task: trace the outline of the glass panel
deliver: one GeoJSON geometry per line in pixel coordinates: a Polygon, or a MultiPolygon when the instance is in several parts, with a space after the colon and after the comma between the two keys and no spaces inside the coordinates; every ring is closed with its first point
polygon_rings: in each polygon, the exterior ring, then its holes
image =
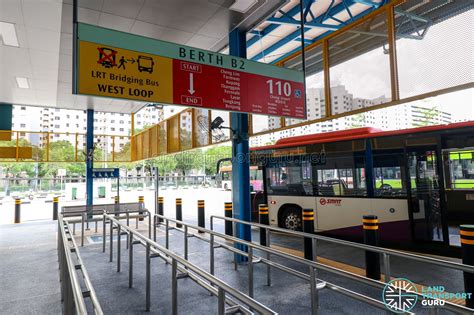
{"type": "MultiPolygon", "coordinates": [[[[226,141],[230,139],[230,130],[228,129],[216,129],[212,131],[212,141],[213,143],[217,143],[226,141]]],[[[211,113],[212,121],[217,117],[221,117],[224,121],[221,126],[230,127],[230,114],[229,112],[221,111],[216,111],[212,110],[211,113]]]]}
{"type": "Polygon", "coordinates": [[[301,162],[298,162],[289,162],[280,164],[277,166],[267,168],[267,185],[269,194],[278,195],[291,195],[295,196],[308,195],[313,195],[313,189],[311,175],[311,164],[305,161],[301,162]]]}
{"type": "Polygon", "coordinates": [[[421,152],[413,152],[409,153],[408,158],[411,186],[411,207],[413,216],[414,234],[415,239],[419,240],[438,241],[443,241],[441,217],[440,201],[438,177],[436,165],[436,155],[434,151],[425,151],[421,152]]]}
{"type": "MultiPolygon", "coordinates": [[[[399,81],[400,97],[404,98],[472,82],[474,81],[472,49],[474,42],[474,22],[474,9],[458,14],[452,14],[451,18],[443,19],[432,25],[427,25],[431,20],[431,10],[424,11],[421,7],[416,13],[418,17],[422,18],[426,15],[428,22],[410,19],[405,14],[397,13],[395,19],[396,25],[402,25],[396,28],[397,42],[397,58],[399,81]],[[462,31],[452,32],[457,29],[462,31]]],[[[403,11],[403,3],[396,10],[403,11]]],[[[447,3],[442,5],[450,6],[455,3],[447,3]]]]}
{"type": "Polygon", "coordinates": [[[330,81],[331,91],[331,110],[334,115],[391,101],[390,64],[386,47],[387,41],[387,28],[386,17],[384,13],[362,23],[348,32],[343,33],[329,40],[330,81]]]}
{"type": "Polygon", "coordinates": [[[163,154],[167,153],[167,135],[166,122],[165,122],[158,124],[158,129],[159,149],[159,154],[163,154]]]}
{"type": "Polygon", "coordinates": [[[180,115],[180,134],[181,146],[181,150],[185,150],[193,148],[192,143],[192,114],[191,110],[183,112],[180,115]]]}
{"type": "Polygon", "coordinates": [[[174,116],[167,121],[167,129],[168,145],[168,149],[169,153],[179,151],[180,147],[179,140],[179,116],[174,116]]]}
{"type": "Polygon", "coordinates": [[[446,176],[446,188],[458,190],[467,189],[474,189],[474,150],[465,150],[461,151],[452,151],[445,154],[445,158],[449,166],[449,172],[446,176]]]}
{"type": "Polygon", "coordinates": [[[402,162],[401,158],[404,154],[400,153],[386,154],[379,154],[381,153],[374,154],[374,169],[373,173],[374,179],[374,194],[378,197],[405,197],[407,192],[405,179],[406,175],[405,168],[401,166],[402,162]]]}
{"type": "Polygon", "coordinates": [[[195,135],[194,135],[197,147],[205,146],[209,144],[209,132],[210,134],[209,125],[209,110],[205,109],[194,109],[195,113],[194,120],[194,124],[195,128],[194,129],[195,135]]]}

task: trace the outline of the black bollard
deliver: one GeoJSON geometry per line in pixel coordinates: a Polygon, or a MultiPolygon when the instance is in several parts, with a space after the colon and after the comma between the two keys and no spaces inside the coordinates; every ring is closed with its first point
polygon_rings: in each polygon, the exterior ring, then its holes
{"type": "MultiPolygon", "coordinates": [[[[138,198],[139,206],[139,210],[144,210],[144,196],[139,196],[138,198]]],[[[143,221],[144,220],[143,215],[144,213],[143,212],[139,212],[140,218],[139,216],[139,221],[143,221]]]]}
{"type": "Polygon", "coordinates": [[[15,210],[14,223],[20,223],[21,219],[21,199],[15,199],[15,210]]]}
{"type": "MultiPolygon", "coordinates": [[[[164,197],[158,197],[158,213],[159,215],[163,215],[164,213],[164,197]]],[[[159,218],[158,222],[160,223],[164,221],[162,218],[159,218]]]]}
{"type": "Polygon", "coordinates": [[[58,220],[58,209],[59,201],[59,197],[53,197],[53,220],[58,220]]]}
{"type": "MultiPolygon", "coordinates": [[[[233,212],[232,208],[233,210],[232,202],[225,202],[225,217],[230,218],[232,218],[233,212]]],[[[225,224],[225,234],[229,236],[233,236],[233,222],[231,221],[227,221],[226,219],[225,224]]]]}
{"type": "MultiPolygon", "coordinates": [[[[314,232],[314,213],[313,209],[303,209],[303,232],[313,234],[314,232]]],[[[313,238],[305,237],[304,240],[304,255],[305,259],[312,260],[313,260],[312,239],[313,238]]]]}
{"type": "MultiPolygon", "coordinates": [[[[176,198],[176,220],[182,221],[182,199],[180,198],[176,198]]],[[[178,223],[177,222],[176,227],[181,228],[182,226],[183,225],[178,223]]]]}
{"type": "Polygon", "coordinates": [[[114,196],[114,206],[115,216],[116,216],[120,215],[118,213],[120,210],[120,201],[119,196],[114,196]]]}
{"type": "MultiPolygon", "coordinates": [[[[474,225],[460,225],[460,238],[462,253],[462,263],[468,265],[474,266],[474,225]]],[[[464,289],[465,293],[474,293],[474,274],[467,272],[463,272],[464,282],[464,289]]],[[[471,294],[471,298],[466,298],[466,306],[469,308],[474,308],[474,300],[471,294]]]]}
{"type": "MultiPolygon", "coordinates": [[[[205,228],[205,201],[203,200],[198,200],[198,226],[204,228],[205,228]]],[[[201,231],[199,231],[199,233],[204,233],[201,231]]]]}
{"type": "MultiPolygon", "coordinates": [[[[364,215],[363,218],[363,226],[364,244],[368,245],[377,246],[379,245],[378,228],[378,220],[377,216],[373,215],[364,215]]],[[[366,277],[376,280],[380,280],[381,276],[380,267],[380,254],[372,251],[365,251],[366,271],[366,277]]]]}
{"type": "MultiPolygon", "coordinates": [[[[269,218],[268,205],[266,204],[260,204],[259,207],[259,223],[262,224],[269,225],[269,218]]],[[[266,229],[264,228],[260,228],[260,245],[265,246],[267,246],[266,229]]]]}

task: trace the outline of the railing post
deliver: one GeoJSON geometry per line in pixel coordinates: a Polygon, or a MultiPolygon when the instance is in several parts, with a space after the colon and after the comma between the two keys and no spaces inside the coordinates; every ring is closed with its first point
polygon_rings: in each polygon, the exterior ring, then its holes
{"type": "Polygon", "coordinates": [[[85,224],[86,218],[85,218],[87,214],[86,213],[82,213],[81,218],[81,247],[85,246],[84,245],[84,240],[85,228],[85,224]]]}
{"type": "Polygon", "coordinates": [[[173,257],[172,262],[172,313],[173,315],[177,315],[178,313],[178,309],[177,290],[177,263],[175,259],[173,257]]]}
{"type": "MultiPolygon", "coordinates": [[[[176,220],[182,221],[182,199],[180,198],[176,198],[176,220]]],[[[176,227],[181,228],[182,226],[182,224],[176,223],[176,227]]]]}
{"type": "MultiPolygon", "coordinates": [[[[158,197],[158,214],[162,216],[164,215],[164,197],[158,197]]],[[[162,223],[164,219],[160,218],[158,219],[158,223],[162,223]]]]}
{"type": "Polygon", "coordinates": [[[121,270],[121,226],[119,225],[117,225],[117,272],[120,272],[121,270]]]}
{"type": "Polygon", "coordinates": [[[210,243],[209,241],[210,247],[210,274],[213,275],[214,275],[214,234],[210,234],[210,243]]]}
{"type": "Polygon", "coordinates": [[[224,315],[225,313],[225,292],[220,286],[218,289],[218,315],[224,315]]]}
{"type": "Polygon", "coordinates": [[[129,237],[128,241],[129,247],[129,288],[132,288],[133,284],[133,234],[129,232],[129,237]]]}
{"type": "MultiPolygon", "coordinates": [[[[198,226],[204,228],[205,228],[205,201],[203,200],[199,200],[197,201],[198,205],[198,226]]],[[[199,233],[203,233],[202,231],[198,231],[199,233]]]]}
{"type": "Polygon", "coordinates": [[[15,205],[14,222],[16,224],[21,223],[21,199],[17,198],[15,200],[15,205]]]}
{"type": "Polygon", "coordinates": [[[188,259],[188,227],[186,224],[184,227],[184,257],[187,261],[188,259]]]}
{"type": "Polygon", "coordinates": [[[249,289],[248,287],[249,293],[248,295],[253,298],[254,296],[254,284],[253,265],[253,248],[250,246],[248,246],[248,283],[249,289]]]}
{"type": "Polygon", "coordinates": [[[165,243],[166,249],[169,249],[169,221],[170,220],[166,219],[165,227],[166,233],[165,243]]]}
{"type": "MultiPolygon", "coordinates": [[[[262,224],[269,225],[269,218],[268,205],[266,204],[259,204],[259,223],[262,224]]],[[[259,228],[260,240],[260,245],[265,246],[267,246],[267,229],[263,228],[259,228]]]]}
{"type": "MultiPolygon", "coordinates": [[[[474,266],[474,225],[460,225],[460,239],[462,251],[462,263],[468,265],[474,266]]],[[[463,272],[464,282],[464,291],[467,293],[474,293],[474,274],[467,272],[463,272]]],[[[474,308],[474,300],[471,296],[471,298],[466,299],[466,306],[470,308],[474,308]]]]}
{"type": "MultiPolygon", "coordinates": [[[[364,244],[374,246],[378,246],[378,220],[377,216],[373,215],[364,215],[363,220],[364,244]]],[[[380,254],[372,251],[367,250],[365,251],[366,271],[366,277],[376,280],[380,280],[381,276],[380,269],[380,254]]]]}
{"type": "Polygon", "coordinates": [[[310,266],[310,281],[311,301],[311,305],[312,315],[316,315],[318,313],[319,303],[319,295],[317,287],[317,270],[312,266],[310,266]]]}
{"type": "MultiPolygon", "coordinates": [[[[315,233],[314,232],[314,213],[313,209],[303,209],[303,232],[311,234],[315,233]]],[[[304,255],[305,259],[312,260],[313,260],[312,242],[312,238],[305,237],[304,240],[304,255]]]]}
{"type": "MultiPolygon", "coordinates": [[[[267,286],[271,286],[271,267],[268,263],[267,266],[267,286]]],[[[271,243],[270,236],[270,230],[267,228],[266,230],[265,228],[267,246],[270,247],[271,243]]],[[[271,260],[271,256],[270,252],[267,251],[266,253],[266,257],[269,261],[271,260]]]]}
{"type": "MultiPolygon", "coordinates": [[[[230,218],[232,218],[233,214],[232,206],[232,202],[225,202],[224,208],[225,212],[225,217],[230,218]]],[[[225,224],[225,234],[229,236],[233,236],[233,222],[231,221],[227,221],[226,219],[225,224]]]]}
{"type": "Polygon", "coordinates": [[[109,234],[110,240],[110,246],[109,250],[110,252],[110,256],[109,261],[112,262],[113,260],[113,222],[114,221],[110,220],[110,236],[109,234]]]}
{"type": "Polygon", "coordinates": [[[150,311],[151,297],[151,260],[150,253],[151,249],[149,243],[147,243],[146,248],[146,311],[150,311]]]}
{"type": "Polygon", "coordinates": [[[53,197],[53,220],[58,220],[58,209],[59,197],[53,197]]]}
{"type": "Polygon", "coordinates": [[[102,230],[103,236],[103,245],[102,252],[104,252],[105,254],[106,248],[106,218],[104,213],[103,216],[103,232],[102,230]]]}

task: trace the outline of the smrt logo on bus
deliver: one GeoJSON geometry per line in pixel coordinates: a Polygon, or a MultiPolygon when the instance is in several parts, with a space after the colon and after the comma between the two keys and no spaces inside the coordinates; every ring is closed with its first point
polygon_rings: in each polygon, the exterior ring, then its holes
{"type": "Polygon", "coordinates": [[[341,201],[343,200],[339,199],[321,198],[319,202],[320,202],[320,204],[324,206],[325,205],[330,205],[341,206],[341,201]]]}

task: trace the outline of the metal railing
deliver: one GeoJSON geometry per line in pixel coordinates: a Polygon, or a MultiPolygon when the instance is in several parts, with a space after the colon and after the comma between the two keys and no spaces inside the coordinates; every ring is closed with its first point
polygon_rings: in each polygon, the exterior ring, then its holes
{"type": "MultiPolygon", "coordinates": [[[[81,211],[73,213],[74,212],[65,212],[70,217],[67,221],[73,224],[73,230],[72,234],[75,235],[76,223],[81,223],[81,247],[84,247],[85,230],[88,229],[88,224],[93,221],[95,224],[95,231],[97,234],[98,230],[97,221],[103,221],[103,217],[102,215],[105,209],[102,210],[96,210],[91,213],[81,211]],[[74,216],[81,216],[81,220],[73,219],[74,216]],[[92,216],[92,218],[88,218],[88,216],[92,216]]],[[[116,211],[106,212],[116,215],[120,219],[126,219],[127,225],[128,227],[130,224],[130,219],[136,219],[136,227],[138,230],[138,225],[139,219],[143,218],[148,217],[148,222],[149,236],[151,239],[151,214],[149,210],[145,209],[141,210],[134,210],[116,211]]],[[[105,221],[103,224],[104,238],[105,236],[105,221]]]]}
{"type": "MultiPolygon", "coordinates": [[[[467,265],[460,263],[429,257],[368,245],[302,232],[295,231],[232,218],[214,215],[210,216],[210,227],[213,233],[214,223],[214,219],[229,221],[233,223],[233,230],[235,234],[237,224],[242,224],[261,228],[265,229],[266,233],[267,245],[270,246],[270,231],[273,231],[305,238],[311,238],[312,242],[313,257],[317,258],[317,241],[323,241],[378,253],[382,255],[384,271],[384,282],[374,280],[342,270],[327,266],[325,267],[336,270],[329,271],[376,287],[383,288],[390,281],[391,277],[390,256],[394,256],[417,261],[443,267],[450,268],[466,272],[474,273],[474,266],[467,265]]],[[[453,303],[449,301],[444,301],[438,305],[433,305],[434,313],[439,309],[444,309],[461,314],[474,314],[474,310],[458,304],[453,303]]],[[[247,245],[252,244],[254,248],[266,247],[249,242],[237,239],[239,243],[247,245]]],[[[236,238],[219,233],[221,235],[228,240],[236,238]]],[[[426,298],[422,293],[415,293],[421,298],[426,298]]],[[[320,267],[325,266],[315,261],[314,263],[320,267]]],[[[290,254],[286,254],[291,257],[298,257],[290,254]]],[[[435,300],[434,298],[428,298],[435,300]]]]}
{"type": "Polygon", "coordinates": [[[61,295],[61,299],[64,303],[63,313],[68,314],[89,314],[85,299],[86,297],[90,298],[91,306],[95,314],[103,314],[102,310],[86,269],[80,255],[75,241],[72,235],[68,224],[61,214],[58,219],[58,254],[61,295]],[[80,272],[82,276],[85,290],[82,289],[81,282],[78,273],[80,272]]]}
{"type": "MultiPolygon", "coordinates": [[[[113,226],[117,226],[117,271],[121,271],[121,235],[126,232],[129,254],[129,287],[133,287],[133,248],[134,244],[142,244],[146,249],[146,310],[149,311],[151,302],[151,258],[159,257],[172,266],[172,314],[178,314],[178,296],[177,292],[178,286],[177,280],[182,277],[186,276],[190,278],[207,290],[213,295],[218,297],[218,314],[223,315],[230,311],[239,311],[245,314],[251,314],[255,312],[262,314],[276,314],[274,311],[247,295],[233,288],[226,283],[188,261],[186,257],[184,258],[162,246],[121,222],[114,215],[103,212],[104,227],[106,221],[110,221],[110,261],[113,261],[113,226]],[[225,307],[226,303],[231,306],[227,310],[225,307]],[[177,274],[179,270],[182,274],[177,274]]],[[[106,236],[103,239],[103,250],[105,253],[106,243],[106,236]]]]}
{"type": "MultiPolygon", "coordinates": [[[[187,258],[188,246],[188,238],[192,236],[200,239],[209,243],[210,255],[210,273],[214,274],[214,252],[215,248],[220,247],[224,248],[234,253],[234,269],[237,269],[235,254],[241,255],[248,258],[248,295],[253,297],[254,293],[254,276],[253,263],[263,263],[267,265],[267,285],[271,286],[271,268],[275,268],[310,282],[311,306],[311,310],[312,314],[317,314],[319,306],[319,290],[326,288],[351,298],[368,304],[383,310],[388,311],[384,303],[378,300],[317,278],[318,270],[325,271],[370,285],[381,288],[385,287],[385,283],[367,278],[353,273],[342,270],[280,251],[275,249],[250,242],[231,236],[163,216],[155,214],[155,218],[161,219],[165,222],[154,225],[154,229],[159,225],[164,225],[166,233],[165,245],[167,249],[169,246],[169,230],[173,229],[184,233],[184,257],[187,258]],[[271,255],[276,256],[300,263],[307,266],[309,275],[300,271],[271,260],[271,255]],[[247,246],[248,252],[239,249],[231,245],[216,241],[214,237],[219,237],[236,244],[247,246]],[[202,235],[189,233],[189,228],[209,234],[209,240],[202,235]],[[259,250],[265,253],[265,257],[259,257],[254,254],[254,250],[259,250]],[[170,222],[182,224],[182,229],[170,226],[170,222]]],[[[267,242],[270,240],[268,231],[267,233],[267,242]]],[[[317,244],[313,242],[313,249],[317,244]]],[[[154,238],[156,233],[154,230],[154,238]]]]}

